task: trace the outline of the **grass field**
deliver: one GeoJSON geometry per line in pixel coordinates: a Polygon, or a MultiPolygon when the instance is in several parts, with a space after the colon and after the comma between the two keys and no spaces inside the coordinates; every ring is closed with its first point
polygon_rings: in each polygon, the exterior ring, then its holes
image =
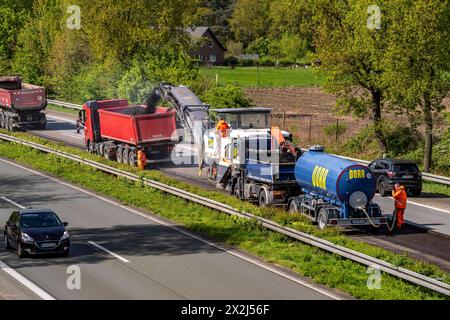
{"type": "Polygon", "coordinates": [[[294,69],[290,68],[283,68],[259,67],[259,71],[257,67],[244,67],[232,69],[228,67],[216,67],[212,68],[201,68],[200,73],[213,81],[216,81],[216,75],[218,75],[218,81],[219,85],[233,84],[245,87],[302,87],[322,84],[323,80],[324,79],[314,74],[311,68],[307,69],[301,68],[294,69]]]}

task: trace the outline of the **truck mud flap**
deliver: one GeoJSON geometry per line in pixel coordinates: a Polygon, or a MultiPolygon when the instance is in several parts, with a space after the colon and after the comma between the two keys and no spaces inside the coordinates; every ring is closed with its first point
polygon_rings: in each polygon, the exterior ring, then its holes
{"type": "Polygon", "coordinates": [[[219,164],[218,168],[217,179],[218,183],[222,184],[226,184],[231,177],[231,167],[227,167],[221,166],[219,164]]]}

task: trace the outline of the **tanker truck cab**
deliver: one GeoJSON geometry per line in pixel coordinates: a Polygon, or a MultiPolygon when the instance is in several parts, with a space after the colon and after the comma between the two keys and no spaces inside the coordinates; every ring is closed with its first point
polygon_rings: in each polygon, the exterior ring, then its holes
{"type": "Polygon", "coordinates": [[[289,202],[289,209],[290,213],[298,212],[302,213],[318,224],[319,228],[323,229],[328,226],[352,226],[371,225],[376,228],[388,223],[387,218],[382,216],[380,207],[372,201],[376,191],[376,178],[368,167],[326,153],[323,147],[314,146],[302,155],[297,161],[295,168],[295,178],[302,192],[300,196],[291,198],[289,202]]]}

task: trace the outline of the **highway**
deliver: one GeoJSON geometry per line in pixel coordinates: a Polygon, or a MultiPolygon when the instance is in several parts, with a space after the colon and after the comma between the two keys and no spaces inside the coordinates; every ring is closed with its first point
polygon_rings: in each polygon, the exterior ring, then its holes
{"type": "MultiPolygon", "coordinates": [[[[405,216],[406,220],[415,224],[420,225],[438,233],[445,235],[450,236],[450,197],[423,193],[420,198],[410,198],[405,216]]],[[[62,141],[71,145],[84,148],[84,134],[75,134],[75,129],[74,122],[76,118],[74,115],[53,111],[47,111],[49,122],[46,130],[31,132],[42,136],[62,141]]],[[[205,177],[199,179],[198,175],[198,171],[195,167],[181,166],[172,166],[169,168],[162,168],[168,174],[199,185],[203,187],[214,189],[214,186],[205,181],[205,177]]],[[[383,198],[376,194],[374,201],[378,203],[385,214],[391,214],[393,210],[393,200],[389,197],[383,198]]],[[[193,148],[189,145],[180,145],[180,150],[187,152],[193,148]]]]}
{"type": "MultiPolygon", "coordinates": [[[[19,207],[46,207],[55,210],[62,220],[69,222],[72,245],[70,257],[38,257],[19,259],[14,251],[0,250],[0,266],[7,266],[31,284],[31,290],[41,298],[48,299],[241,299],[335,299],[344,297],[318,286],[286,270],[266,264],[254,257],[203,238],[169,222],[98,196],[53,178],[0,159],[0,231],[3,235],[3,227],[11,212],[19,207]],[[66,284],[71,275],[69,266],[79,267],[81,289],[73,288],[66,284]]],[[[7,281],[12,291],[30,298],[37,298],[26,289],[21,290],[8,279],[1,271],[0,283],[7,281]]],[[[6,289],[0,285],[0,299],[6,289]]]]}

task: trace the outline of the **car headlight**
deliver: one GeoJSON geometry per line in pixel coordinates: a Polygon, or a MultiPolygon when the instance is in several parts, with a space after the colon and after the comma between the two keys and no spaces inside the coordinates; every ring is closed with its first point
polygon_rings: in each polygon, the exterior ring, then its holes
{"type": "Polygon", "coordinates": [[[21,235],[22,242],[23,241],[27,243],[34,243],[34,239],[32,238],[27,234],[22,232],[21,235]]]}
{"type": "Polygon", "coordinates": [[[64,240],[69,238],[69,232],[66,230],[65,230],[60,240],[64,240]]]}

